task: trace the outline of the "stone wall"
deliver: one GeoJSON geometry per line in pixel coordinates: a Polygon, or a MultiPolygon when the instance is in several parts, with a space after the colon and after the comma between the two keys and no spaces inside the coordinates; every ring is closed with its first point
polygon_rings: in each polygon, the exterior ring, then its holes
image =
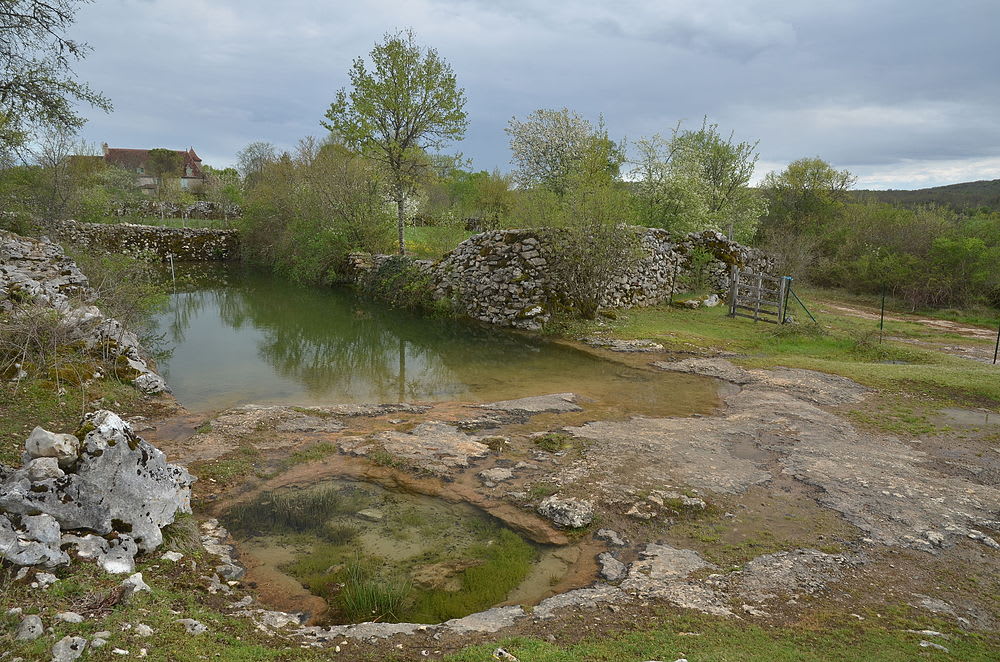
{"type": "Polygon", "coordinates": [[[179,261],[219,261],[237,258],[238,252],[238,235],[236,230],[193,228],[174,228],[123,223],[119,224],[85,223],[72,220],[46,221],[44,225],[45,231],[55,238],[85,247],[126,254],[155,253],[165,260],[170,256],[179,261]]]}
{"type": "MultiPolygon", "coordinates": [[[[538,230],[504,230],[478,234],[463,242],[438,262],[416,261],[415,266],[430,274],[436,299],[449,300],[455,312],[484,322],[528,330],[540,330],[558,307],[559,293],[548,272],[548,266],[557,256],[553,254],[554,246],[538,230]]],[[[617,274],[601,297],[601,307],[624,308],[653,305],[667,300],[671,294],[685,291],[687,278],[696,266],[702,270],[704,279],[717,293],[727,292],[730,264],[767,270],[770,265],[766,257],[757,251],[728,240],[720,233],[709,231],[690,234],[678,239],[661,229],[644,229],[640,238],[643,257],[617,274]],[[700,250],[709,258],[706,263],[695,259],[700,250]]],[[[355,257],[353,265],[358,278],[376,271],[390,258],[384,255],[367,259],[355,257]]]]}

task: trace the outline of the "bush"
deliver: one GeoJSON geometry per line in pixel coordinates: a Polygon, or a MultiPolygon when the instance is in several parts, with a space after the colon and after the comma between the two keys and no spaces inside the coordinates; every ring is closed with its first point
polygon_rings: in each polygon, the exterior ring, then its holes
{"type": "Polygon", "coordinates": [[[365,295],[396,307],[425,311],[434,311],[438,307],[434,297],[434,286],[431,274],[410,256],[388,256],[377,268],[364,275],[359,284],[361,290],[365,295]]]}
{"type": "Polygon", "coordinates": [[[243,258],[272,269],[299,283],[327,284],[339,278],[348,253],[354,251],[377,253],[392,250],[394,219],[386,203],[387,191],[380,172],[373,164],[335,144],[320,144],[307,140],[302,142],[295,157],[287,156],[266,164],[254,178],[239,226],[243,258]]]}

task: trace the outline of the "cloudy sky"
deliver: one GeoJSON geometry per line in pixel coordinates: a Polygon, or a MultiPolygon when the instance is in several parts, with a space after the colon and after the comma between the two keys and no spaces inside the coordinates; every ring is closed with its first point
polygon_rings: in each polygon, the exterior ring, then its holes
{"type": "Polygon", "coordinates": [[[101,0],[81,8],[71,36],[89,42],[94,50],[76,72],[111,98],[116,109],[108,116],[87,109],[86,140],[121,147],[194,147],[208,165],[232,165],[235,152],[251,141],[263,140],[291,148],[301,136],[323,134],[319,123],[338,89],[345,86],[352,58],[367,53],[385,32],[410,27],[421,44],[435,48],[452,66],[467,95],[470,126],[465,140],[455,146],[480,169],[511,169],[504,127],[512,115],[522,118],[537,108],[570,108],[594,120],[602,112],[613,137],[632,139],[669,131],[679,120],[694,128],[705,115],[739,140],[759,140],[758,177],[803,156],[817,156],[859,175],[859,188],[916,188],[1000,176],[1000,3],[996,0],[649,0],[573,0],[326,0],[101,0]]]}

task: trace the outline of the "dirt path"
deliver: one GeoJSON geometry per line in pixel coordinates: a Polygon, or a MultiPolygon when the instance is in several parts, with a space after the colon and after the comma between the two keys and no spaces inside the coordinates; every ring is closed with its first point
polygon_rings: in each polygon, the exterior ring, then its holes
{"type": "MultiPolygon", "coordinates": [[[[923,339],[886,336],[891,340],[914,345],[919,347],[989,364],[993,363],[997,330],[969,325],[947,320],[925,318],[915,315],[886,314],[885,321],[906,322],[922,325],[930,331],[953,334],[969,340],[968,344],[958,344],[941,339],[923,339]]],[[[878,320],[881,314],[876,310],[839,304],[825,303],[823,307],[854,317],[871,320],[878,320]]]]}

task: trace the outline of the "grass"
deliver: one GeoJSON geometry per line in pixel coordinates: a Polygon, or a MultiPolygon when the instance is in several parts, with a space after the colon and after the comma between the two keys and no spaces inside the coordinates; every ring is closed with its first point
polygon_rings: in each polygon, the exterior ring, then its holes
{"type": "Polygon", "coordinates": [[[414,227],[405,227],[405,241],[408,254],[418,259],[439,259],[445,254],[450,251],[467,238],[471,237],[474,233],[460,228],[445,226],[428,226],[414,227]]]}
{"type": "Polygon", "coordinates": [[[543,498],[555,494],[559,491],[560,487],[554,483],[544,482],[539,482],[531,485],[528,491],[529,498],[533,500],[543,498]]]}
{"type": "Polygon", "coordinates": [[[568,449],[573,447],[574,437],[568,434],[555,432],[550,432],[533,438],[533,442],[540,448],[548,452],[556,452],[568,449]]]}
{"type": "Polygon", "coordinates": [[[105,630],[112,633],[106,648],[86,652],[85,659],[105,660],[125,658],[111,653],[112,648],[128,649],[133,657],[138,657],[141,649],[146,649],[146,659],[157,662],[208,659],[230,662],[309,661],[323,659],[318,653],[299,649],[282,638],[269,637],[258,630],[250,620],[231,616],[216,608],[203,589],[202,568],[192,569],[188,563],[165,563],[151,557],[141,560],[137,568],[153,591],[135,594],[130,601],[117,605],[97,618],[89,617],[82,623],[72,624],[55,621],[54,614],[64,611],[88,612],[87,605],[110,591],[121,582],[123,577],[108,575],[91,562],[83,562],[54,570],[61,580],[45,591],[34,590],[25,582],[13,582],[7,568],[0,569],[0,601],[5,607],[0,613],[0,646],[10,657],[28,660],[49,660],[54,642],[67,635],[82,636],[89,640],[95,632],[105,630]],[[14,629],[21,617],[6,614],[6,606],[20,606],[27,613],[37,613],[53,631],[33,641],[14,641],[14,629]],[[209,631],[197,636],[187,635],[182,625],[175,622],[181,618],[193,618],[205,624],[209,631]],[[134,626],[139,623],[149,625],[155,632],[153,637],[143,638],[135,634],[134,626]]]}
{"type": "Polygon", "coordinates": [[[112,379],[96,380],[85,386],[65,387],[65,393],[60,395],[53,384],[44,380],[36,379],[15,384],[7,382],[0,384],[0,464],[19,465],[24,442],[31,430],[38,425],[55,432],[72,432],[78,428],[82,414],[101,408],[111,408],[123,415],[145,407],[141,394],[131,385],[112,379]]]}
{"type": "Polygon", "coordinates": [[[282,465],[283,468],[288,468],[295,465],[318,461],[337,454],[339,450],[335,444],[328,442],[320,442],[305,449],[296,451],[283,460],[282,465]]]}
{"type": "Polygon", "coordinates": [[[409,621],[425,623],[437,623],[486,609],[502,601],[507,594],[522,581],[527,574],[536,555],[535,549],[515,533],[505,529],[498,529],[490,543],[480,545],[470,550],[471,556],[485,561],[481,564],[465,569],[461,577],[461,589],[457,591],[432,590],[419,593],[412,607],[406,610],[405,615],[409,621]]]}
{"type": "Polygon", "coordinates": [[[374,562],[356,555],[347,562],[340,575],[344,585],[336,597],[336,604],[345,615],[353,622],[371,621],[389,621],[396,620],[402,616],[404,604],[413,588],[406,578],[396,574],[387,575],[379,572],[374,562]]]}
{"type": "MultiPolygon", "coordinates": [[[[997,641],[986,636],[962,632],[951,624],[918,617],[896,618],[879,618],[873,613],[862,622],[847,616],[813,627],[769,627],[700,615],[690,612],[675,612],[660,617],[654,626],[636,631],[586,637],[577,643],[563,644],[531,638],[507,638],[484,645],[472,646],[444,658],[448,662],[479,662],[490,658],[490,652],[499,645],[519,659],[534,662],[629,662],[641,660],[672,660],[682,658],[720,662],[838,662],[842,660],[864,660],[868,662],[908,662],[915,659],[937,660],[956,659],[985,662],[996,659],[997,641]],[[932,628],[949,634],[949,638],[940,641],[951,650],[950,654],[920,647],[919,642],[923,637],[904,630],[932,628]]],[[[581,622],[579,628],[586,628],[589,623],[581,622]]]]}
{"type": "MultiPolygon", "coordinates": [[[[693,310],[674,308],[663,305],[624,312],[606,325],[617,338],[650,338],[662,344],[669,350],[699,354],[713,354],[718,350],[737,353],[734,362],[753,369],[780,366],[810,369],[841,375],[890,394],[914,394],[938,406],[960,405],[996,407],[1000,399],[1000,381],[993,366],[892,341],[878,342],[877,322],[835,313],[819,314],[819,326],[799,324],[780,328],[728,316],[725,307],[693,310]]],[[[907,321],[888,321],[885,326],[885,335],[907,338],[925,338],[936,333],[922,325],[907,321]]],[[[818,309],[821,302],[808,301],[807,305],[818,309]]]]}
{"type": "Polygon", "coordinates": [[[272,492],[265,492],[248,502],[238,504],[229,509],[223,518],[226,525],[232,529],[250,535],[261,535],[278,532],[292,532],[315,531],[323,538],[329,537],[347,540],[352,537],[345,528],[327,526],[328,521],[335,516],[353,513],[363,507],[363,498],[351,491],[332,486],[303,490],[289,488],[272,492]]]}
{"type": "Polygon", "coordinates": [[[254,446],[243,445],[236,452],[224,458],[192,465],[194,474],[203,480],[212,480],[225,485],[258,473],[256,464],[260,457],[259,451],[254,446]]]}

